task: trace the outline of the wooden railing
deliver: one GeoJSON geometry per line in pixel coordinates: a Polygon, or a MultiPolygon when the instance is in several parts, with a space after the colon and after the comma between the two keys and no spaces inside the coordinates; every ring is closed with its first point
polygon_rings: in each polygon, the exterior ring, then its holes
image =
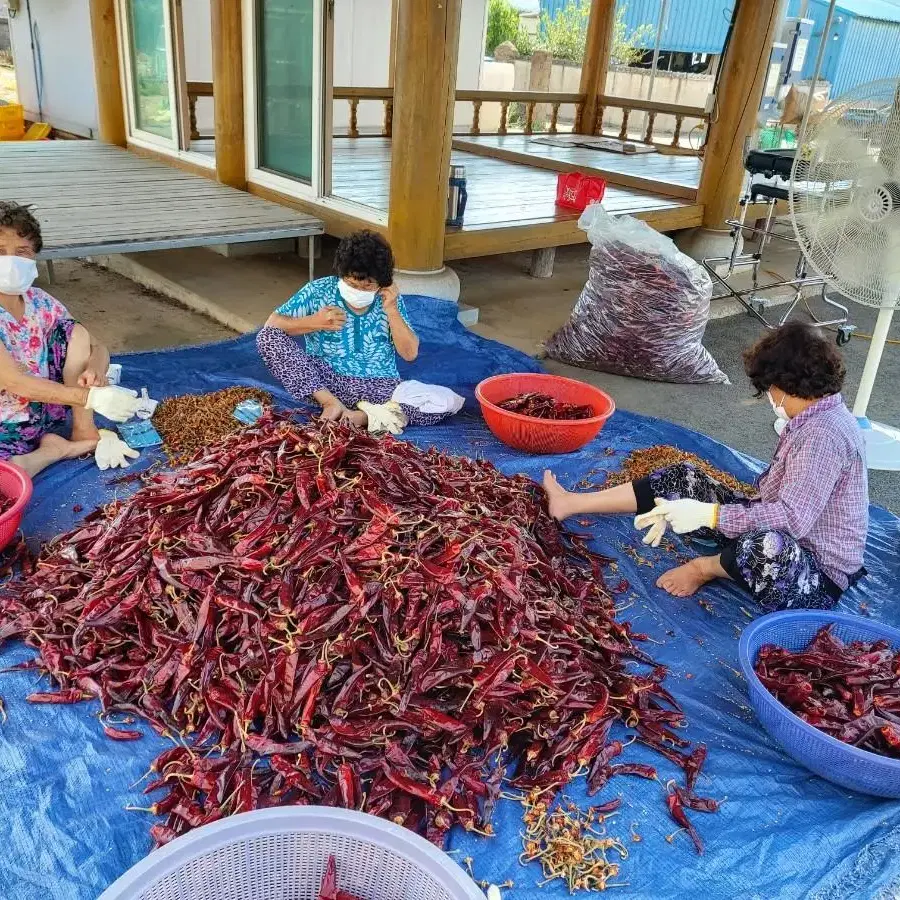
{"type": "MultiPolygon", "coordinates": [[[[581,122],[584,98],[581,93],[517,91],[458,90],[455,101],[472,104],[472,119],[467,131],[462,135],[476,136],[487,133],[506,134],[513,130],[529,135],[539,133],[554,135],[560,133],[560,107],[574,106],[573,125],[563,130],[584,133],[581,122]],[[500,104],[500,115],[496,129],[484,129],[482,122],[483,104],[500,104]],[[511,123],[515,114],[516,124],[511,123]]],[[[625,141],[629,136],[629,125],[635,113],[647,115],[641,130],[642,141],[660,146],[680,147],[685,120],[707,123],[709,117],[704,108],[608,96],[601,96],[599,100],[594,134],[605,134],[602,124],[607,109],[621,109],[621,123],[616,137],[625,141]],[[654,139],[659,115],[673,118],[672,135],[664,142],[654,139]]],[[[380,135],[390,137],[393,112],[393,89],[386,87],[334,87],[333,93],[334,100],[347,101],[349,108],[347,136],[354,138],[375,135],[359,131],[358,110],[361,101],[381,101],[384,111],[380,135]]]]}
{"type": "Polygon", "coordinates": [[[188,99],[190,131],[190,140],[198,140],[204,137],[212,137],[212,135],[203,136],[198,130],[197,121],[196,106],[198,98],[203,97],[214,97],[213,84],[210,82],[198,82],[188,81],[186,86],[188,99]]]}

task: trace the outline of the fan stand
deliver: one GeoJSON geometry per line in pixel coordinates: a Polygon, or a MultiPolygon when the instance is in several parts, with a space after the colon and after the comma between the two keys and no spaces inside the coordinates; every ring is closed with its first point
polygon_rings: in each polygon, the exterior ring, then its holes
{"type": "Polygon", "coordinates": [[[870,421],[866,415],[868,405],[881,358],[886,344],[894,312],[894,305],[882,307],[879,312],[853,410],[863,432],[865,440],[868,468],[886,471],[900,471],[900,430],[887,425],[870,421]]]}
{"type": "MultiPolygon", "coordinates": [[[[894,311],[894,306],[880,308],[853,409],[864,436],[868,468],[883,471],[900,471],[900,430],[887,425],[869,420],[866,415],[868,405],[876,376],[887,340],[894,311]]],[[[786,424],[783,419],[776,419],[773,425],[775,431],[780,436],[786,424]]]]}

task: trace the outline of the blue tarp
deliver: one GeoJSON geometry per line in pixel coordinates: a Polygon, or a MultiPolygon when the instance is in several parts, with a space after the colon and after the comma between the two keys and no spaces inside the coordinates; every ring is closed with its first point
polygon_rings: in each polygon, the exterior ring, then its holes
{"type": "MultiPolygon", "coordinates": [[[[640,898],[816,898],[820,900],[892,897],[900,890],[900,804],[846,792],[810,774],[774,747],[748,709],[744,684],[737,670],[737,638],[752,609],[747,599],[729,587],[711,587],[702,593],[707,604],[671,598],[653,586],[657,575],[674,561],[664,553],[643,548],[627,517],[597,520],[591,528],[597,549],[614,557],[632,589],[621,597],[633,605],[622,614],[657,642],[646,647],[672,671],[667,685],[683,704],[689,724],[684,736],[709,744],[709,762],[699,787],[704,794],[726,800],[717,815],[692,814],[708,848],[698,859],[683,833],[665,841],[675,829],[664,808],[662,785],[631,778],[614,779],[598,799],[623,795],[622,811],[609,822],[609,833],[623,838],[631,855],[622,865],[616,896],[640,898]],[[653,565],[638,565],[622,552],[625,546],[637,548],[653,565]]],[[[137,782],[165,743],[150,732],[139,742],[120,745],[103,737],[93,703],[67,707],[31,706],[23,698],[36,687],[33,673],[0,674],[9,720],[0,727],[0,825],[5,863],[0,867],[1,900],[91,900],[150,850],[150,815],[123,809],[148,804],[137,782]]],[[[455,453],[490,458],[506,473],[523,472],[536,479],[550,465],[565,485],[602,480],[599,471],[619,468],[624,455],[636,447],[668,443],[700,454],[745,479],[760,469],[756,462],[706,437],[661,421],[619,411],[591,447],[567,457],[531,457],[509,450],[490,436],[471,401],[473,385],[491,373],[536,369],[533,360],[506,347],[476,337],[456,324],[449,306],[425,299],[412,303],[414,322],[422,338],[421,360],[411,368],[416,378],[454,387],[471,399],[464,413],[446,425],[408,431],[410,441],[455,453]]],[[[257,358],[252,337],[226,343],[122,357],[127,385],[149,387],[153,396],[213,390],[238,382],[267,386],[282,400],[257,358]]],[[[521,806],[504,800],[496,813],[494,839],[453,833],[449,846],[457,860],[472,855],[477,878],[516,882],[510,897],[567,897],[559,883],[538,890],[539,866],[520,867],[521,806]]],[[[73,504],[89,509],[130,488],[110,486],[89,460],[60,465],[39,477],[24,527],[28,535],[46,539],[74,524],[73,504]]],[[[871,575],[846,596],[841,606],[900,626],[895,594],[900,568],[898,519],[874,507],[866,564],[871,575]]],[[[625,757],[658,763],[662,781],[680,773],[634,744],[625,757]]],[[[0,650],[0,665],[9,665],[33,654],[20,644],[0,650]]],[[[576,801],[585,799],[578,781],[569,792],[576,801]]]]}

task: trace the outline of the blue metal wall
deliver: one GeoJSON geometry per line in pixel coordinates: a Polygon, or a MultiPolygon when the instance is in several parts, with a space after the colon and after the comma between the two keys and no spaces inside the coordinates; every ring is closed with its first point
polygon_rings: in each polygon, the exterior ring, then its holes
{"type": "MultiPolygon", "coordinates": [[[[858,13],[885,14],[886,4],[852,0],[846,0],[836,8],[829,36],[820,77],[832,83],[832,97],[836,97],[854,87],[869,81],[900,76],[900,22],[867,17],[858,13]]],[[[815,22],[802,73],[804,78],[812,77],[829,5],[823,0],[812,0],[806,15],[815,22]]],[[[788,15],[796,15],[800,5],[800,0],[789,0],[788,15]]],[[[896,19],[900,17],[897,7],[892,7],[896,19]]]]}
{"type": "MultiPolygon", "coordinates": [[[[660,42],[660,49],[681,52],[704,53],[717,53],[721,52],[735,0],[670,0],[660,42]]],[[[657,25],[660,13],[661,0],[617,0],[618,6],[625,9],[624,19],[630,31],[644,24],[657,25]]],[[[568,4],[569,0],[540,0],[542,13],[546,12],[551,17],[568,4]]],[[[590,0],[580,0],[584,4],[590,0]]]]}

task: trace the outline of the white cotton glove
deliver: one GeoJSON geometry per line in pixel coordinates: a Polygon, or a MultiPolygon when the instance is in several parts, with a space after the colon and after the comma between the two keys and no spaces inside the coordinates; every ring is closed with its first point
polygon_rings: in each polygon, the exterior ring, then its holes
{"type": "Polygon", "coordinates": [[[715,529],[718,523],[719,503],[707,503],[691,499],[665,500],[657,499],[655,512],[662,514],[675,533],[679,534],[690,533],[702,528],[715,529]]]}
{"type": "Polygon", "coordinates": [[[646,545],[658,548],[669,524],[663,514],[658,508],[634,517],[634,529],[641,530],[647,529],[641,541],[646,545]]]}
{"type": "Polygon", "coordinates": [[[99,470],[106,470],[110,468],[125,468],[130,465],[126,458],[134,459],[139,457],[139,452],[131,448],[113,432],[102,428],[99,433],[100,439],[95,450],[95,460],[99,470]]]}
{"type": "Polygon", "coordinates": [[[389,433],[393,435],[399,435],[408,424],[408,420],[399,404],[393,401],[382,404],[373,404],[365,401],[361,401],[357,404],[357,408],[365,412],[368,418],[368,432],[378,434],[389,433]]]}
{"type": "Polygon", "coordinates": [[[87,401],[85,405],[87,409],[92,410],[113,421],[120,422],[126,421],[134,415],[140,406],[142,401],[138,399],[136,391],[115,386],[106,386],[102,387],[91,387],[89,391],[87,401]]]}

